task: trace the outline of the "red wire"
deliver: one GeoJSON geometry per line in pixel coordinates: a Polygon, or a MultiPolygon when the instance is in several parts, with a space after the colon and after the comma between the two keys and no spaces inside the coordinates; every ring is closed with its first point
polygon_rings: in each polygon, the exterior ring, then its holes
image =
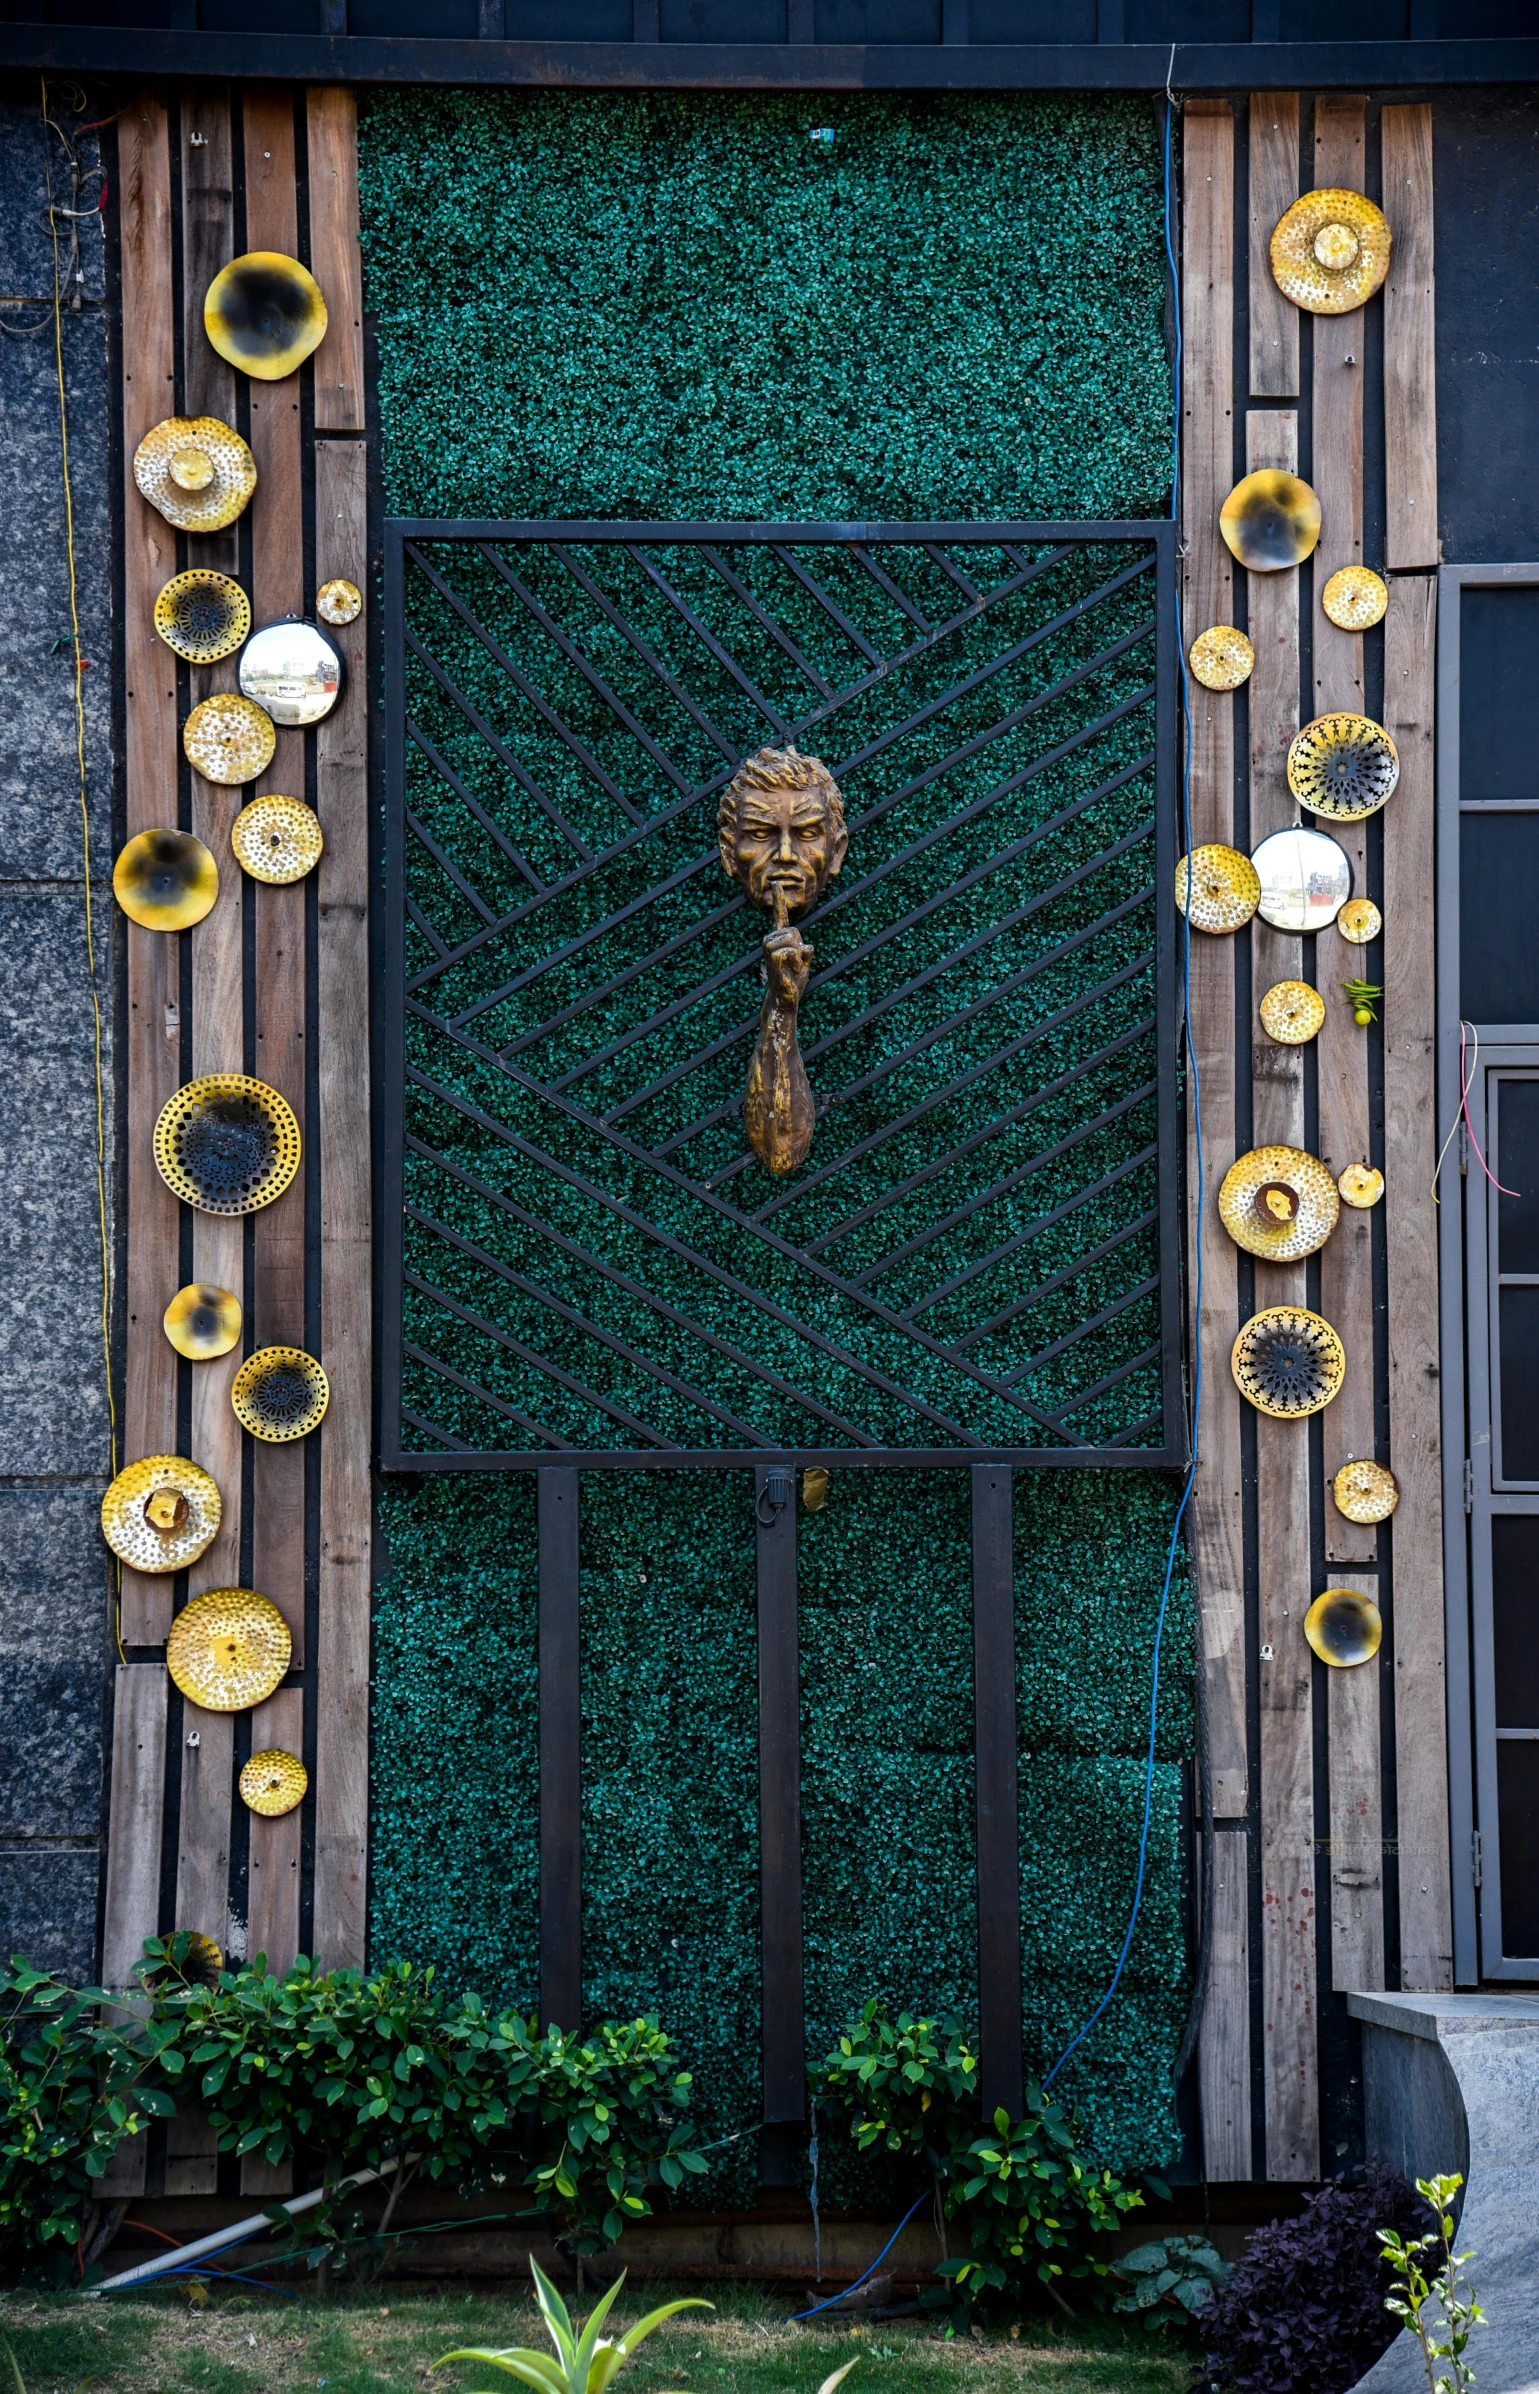
{"type": "Polygon", "coordinates": [[[1465,1070],[1466,1028],[1461,1020],[1461,1108],[1469,1139],[1484,1174],[1490,1184],[1501,1193],[1519,1197],[1521,1193],[1507,1188],[1497,1180],[1488,1165],[1479,1144],[1468,1112],[1467,1099],[1471,1076],[1467,1076],[1465,1070]]]}

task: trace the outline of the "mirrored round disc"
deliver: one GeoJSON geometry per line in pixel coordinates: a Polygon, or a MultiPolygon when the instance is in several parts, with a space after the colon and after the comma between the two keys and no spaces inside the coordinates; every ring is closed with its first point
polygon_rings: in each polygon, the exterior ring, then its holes
{"type": "Polygon", "coordinates": [[[276,724],[305,727],[321,720],[336,703],[342,687],[343,667],[340,653],[318,626],[299,619],[289,619],[262,626],[247,642],[239,664],[239,683],[245,697],[261,706],[276,724]]]}
{"type": "Polygon", "coordinates": [[[1344,849],[1327,834],[1299,825],[1269,835],[1255,850],[1251,859],[1259,879],[1258,914],[1273,927],[1293,932],[1316,933],[1330,925],[1352,892],[1352,867],[1344,849]]]}
{"type": "Polygon", "coordinates": [[[1352,1589],[1328,1589],[1315,1599],[1305,1615],[1304,1632],[1311,1649],[1324,1662],[1333,1668],[1350,1668],[1368,1661],[1377,1653],[1382,1639],[1382,1619],[1371,1597],[1352,1589]]]}

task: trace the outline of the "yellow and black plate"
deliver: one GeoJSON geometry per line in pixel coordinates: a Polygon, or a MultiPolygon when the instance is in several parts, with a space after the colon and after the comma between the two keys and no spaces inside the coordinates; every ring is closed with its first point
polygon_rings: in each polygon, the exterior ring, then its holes
{"type": "Polygon", "coordinates": [[[250,1810],[264,1817],[280,1817],[294,1810],[303,1799],[308,1789],[308,1775],[302,1760],[283,1749],[267,1749],[253,1755],[241,1771],[238,1784],[241,1798],[250,1810]]]}
{"type": "Polygon", "coordinates": [[[1196,847],[1178,862],[1175,880],[1175,903],[1195,929],[1210,933],[1231,933],[1243,927],[1255,913],[1261,892],[1260,878],[1250,859],[1241,851],[1217,842],[1196,847]]]}
{"type": "Polygon", "coordinates": [[[238,786],[256,779],[270,764],[276,748],[276,730],[264,708],[242,695],[223,693],[206,698],[192,709],[183,728],[183,748],[189,762],[206,780],[218,786],[238,786]]]}
{"type": "Polygon", "coordinates": [[[1365,630],[1379,623],[1387,612],[1388,589],[1383,579],[1371,569],[1363,566],[1348,566],[1335,571],[1326,582],[1322,594],[1322,607],[1329,620],[1340,628],[1351,631],[1365,630]]]}
{"type": "Polygon", "coordinates": [[[285,1098],[261,1081],[239,1074],[209,1074],[184,1085],[163,1107],[154,1132],[154,1158],[164,1180],[179,1198],[201,1211],[230,1217],[257,1211],[281,1195],[299,1167],[301,1148],[299,1126],[285,1098]]]}
{"type": "Polygon", "coordinates": [[[291,1634],[279,1609],[263,1596],[243,1587],[215,1589],[192,1599],[175,1618],[166,1645],[166,1664],[176,1686],[194,1703],[210,1711],[238,1711],[264,1701],[279,1686],[289,1667],[292,1648],[291,1634]]]}
{"type": "Polygon", "coordinates": [[[303,800],[271,793],[251,801],[237,817],[231,831],[232,848],[243,869],[256,880],[273,885],[286,885],[303,879],[318,862],[324,847],[319,819],[303,800]]]}
{"type": "Polygon", "coordinates": [[[102,1500],[101,1525],[111,1550],[134,1569],[152,1574],[178,1571],[198,1559],[217,1535],[222,1515],[222,1499],[216,1483],[201,1467],[178,1455],[156,1455],[126,1466],[112,1481],[102,1500]]]}
{"type": "Polygon", "coordinates": [[[1358,1523],[1371,1524],[1389,1518],[1399,1503],[1399,1490],[1394,1475],[1387,1467],[1369,1459],[1358,1459],[1342,1465],[1332,1479],[1333,1502],[1344,1517],[1358,1523]]]}
{"type": "Polygon", "coordinates": [[[1314,719],[1296,734],[1288,750],[1287,775],[1291,791],[1306,810],[1336,820],[1358,820],[1382,809],[1398,783],[1399,761],[1395,744],[1382,726],[1362,714],[1336,713],[1314,719]]]}
{"type": "Polygon", "coordinates": [[[256,379],[275,381],[289,377],[319,345],[327,329],[327,307],[319,286],[302,263],[282,253],[256,250],[235,259],[215,277],[204,298],[204,325],[212,346],[230,364],[256,379]]]}
{"type": "Polygon", "coordinates": [[[1219,1194],[1220,1217],[1228,1233],[1243,1250],[1275,1262],[1294,1262],[1319,1250],[1338,1222],[1340,1202],[1336,1184],[1326,1164],[1306,1151],[1281,1143],[1252,1150],[1238,1158],[1225,1175],[1219,1194]]]}
{"type": "Polygon", "coordinates": [[[1255,665],[1255,649],[1245,633],[1230,625],[1214,625],[1197,636],[1188,653],[1189,666],[1196,679],[1206,688],[1217,691],[1236,689],[1250,677],[1255,665]]]}
{"type": "Polygon", "coordinates": [[[1235,558],[1251,572],[1281,571],[1300,564],[1315,550],[1321,531],[1321,505],[1312,487],[1296,475],[1275,468],[1248,473],[1227,496],[1220,513],[1220,533],[1235,558]]]}
{"type": "Polygon", "coordinates": [[[231,1392],[232,1406],[243,1427],[265,1442],[281,1443],[302,1438],[319,1425],[329,1404],[329,1382],[322,1366],[302,1349],[271,1345],[250,1356],[236,1373],[231,1392]]]}
{"type": "Polygon", "coordinates": [[[1304,1620],[1304,1634],[1315,1655],[1332,1668],[1349,1668],[1367,1662],[1377,1653],[1382,1639],[1382,1620],[1375,1602],[1361,1591],[1344,1588],[1326,1589],[1309,1607],[1304,1620]]]}
{"type": "Polygon", "coordinates": [[[178,529],[206,533],[225,528],[240,516],[256,487],[257,473],[252,451],[241,436],[218,418],[202,417],[169,417],[153,428],[140,443],[134,457],[134,479],[141,493],[178,529]]]}
{"type": "Polygon", "coordinates": [[[1270,264],[1278,288],[1299,307],[1313,314],[1340,315],[1361,307],[1384,283],[1391,254],[1391,228],[1382,211],[1362,194],[1345,188],[1323,187],[1305,194],[1292,204],[1277,223],[1270,241],[1270,264]]]}
{"type": "Polygon", "coordinates": [[[1257,1313],[1246,1324],[1234,1343],[1230,1365],[1238,1388],[1258,1411],[1277,1419],[1302,1418],[1324,1408],[1339,1392],[1345,1376],[1346,1358],[1340,1336],[1326,1319],[1302,1307],[1280,1304],[1257,1313]]]}
{"type": "Polygon", "coordinates": [[[211,569],[194,569],[174,576],[159,593],[153,610],[156,633],[177,655],[193,663],[214,663],[239,649],[251,631],[252,615],[250,602],[238,581],[211,569]]]}
{"type": "Polygon", "coordinates": [[[190,1283],[178,1291],[164,1311],[163,1326],[166,1336],[177,1352],[194,1361],[214,1360],[231,1351],[241,1335],[242,1309],[239,1299],[230,1291],[213,1283],[190,1283]]]}
{"type": "Polygon", "coordinates": [[[210,850],[191,833],[158,828],[140,833],[126,843],[114,865],[113,886],[116,900],[129,919],[150,930],[168,932],[187,930],[208,916],[217,899],[219,885],[217,864],[210,850]]]}

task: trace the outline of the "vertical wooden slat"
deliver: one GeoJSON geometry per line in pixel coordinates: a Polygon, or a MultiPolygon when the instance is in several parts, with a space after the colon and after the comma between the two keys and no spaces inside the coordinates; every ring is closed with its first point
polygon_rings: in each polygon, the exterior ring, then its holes
{"type": "MultiPolygon", "coordinates": [[[[174,342],[169,131],[165,104],[145,92],[119,118],[120,221],[123,343],[125,773],[126,829],[131,834],[176,823],[177,725],[174,659],[153,630],[153,599],[176,569],[175,533],[133,483],[133,457],[140,439],[174,408],[174,342]]],[[[127,924],[127,1315],[123,1431],[125,1459],[172,1450],[176,1442],[176,1358],[160,1328],[164,1306],[177,1284],[178,1206],[154,1166],[150,1139],[156,1115],[179,1084],[179,939],[127,924]]],[[[172,1597],[170,1579],[124,1571],[122,1586],[122,1635],[127,1645],[160,1644],[170,1628],[172,1597]]]]}
{"type": "Polygon", "coordinates": [[[364,431],[361,252],[359,245],[356,146],[356,96],[348,87],[312,87],[307,94],[308,166],[311,269],[327,298],[328,330],[314,360],[315,420],[319,430],[364,431]]]}
{"type": "MultiPolygon", "coordinates": [[[[1382,1988],[1384,1975],[1383,1832],[1378,1663],[1328,1670],[1330,1832],[1329,1853],[1332,1983],[1337,1990],[1382,1988]]],[[[1331,1584],[1355,1588],[1377,1600],[1379,1588],[1375,1578],[1332,1573],[1331,1584]]]]}
{"type": "MultiPolygon", "coordinates": [[[[1238,1319],[1236,1252],[1217,1216],[1217,1182],[1235,1153],[1235,960],[1232,940],[1195,934],[1191,938],[1190,1032],[1200,1087],[1200,1132],[1207,1169],[1206,1201],[1193,1224],[1193,1279],[1200,1258],[1203,1290],[1194,1336],[1202,1358],[1202,1390],[1197,1427],[1198,1463],[1191,1510],[1191,1552],[1204,1641],[1215,1809],[1220,1817],[1245,1817],[1249,1795],[1239,1402],[1227,1366],[1238,1319]]],[[[1183,627],[1187,644],[1209,624],[1233,621],[1233,567],[1217,529],[1218,510],[1233,480],[1234,116],[1228,101],[1191,101],[1183,117],[1184,182],[1182,459],[1183,627]]],[[[1248,1999],[1207,2007],[1200,2062],[1204,2129],[1214,2173],[1242,2178],[1250,2172],[1250,2044],[1248,1999]]],[[[1191,836],[1194,843],[1233,840],[1234,721],[1232,700],[1192,682],[1191,836]]],[[[1214,1982],[1228,1983],[1237,1965],[1233,1908],[1215,1917],[1214,1982]]],[[[1197,1108],[1188,1106],[1188,1188],[1197,1191],[1197,1108]]]]}
{"type": "Polygon", "coordinates": [[[1014,2119],[1022,2116],[1023,2088],[1018,1769],[1014,1618],[1012,1487],[1009,1467],[979,1466],[971,1467],[971,1518],[980,2055],[980,2095],[985,2120],[1002,2106],[1014,2119]]]}
{"type": "Polygon", "coordinates": [[[1248,1831],[1236,1827],[1217,1831],[1203,1866],[1213,1868],[1211,1951],[1198,2059],[1204,2178],[1223,2184],[1250,2179],[1253,2167],[1249,2043],[1250,1993],[1248,1831]]]}
{"type": "MultiPolygon", "coordinates": [[[[1362,561],[1363,525],[1365,313],[1359,310],[1343,316],[1314,318],[1312,478],[1322,506],[1322,535],[1314,560],[1314,713],[1363,710],[1363,637],[1332,625],[1318,600],[1331,572],[1362,561]]],[[[1371,1223],[1368,1214],[1344,1207],[1337,1228],[1321,1254],[1321,1310],[1338,1330],[1347,1350],[1344,1387],[1323,1418],[1324,1467],[1328,1481],[1345,1461],[1374,1453],[1374,1346],[1371,1223]]],[[[1320,1153],[1334,1173],[1369,1158],[1368,1044],[1342,991],[1342,980],[1362,974],[1364,957],[1331,927],[1316,937],[1315,969],[1328,1011],[1318,1043],[1320,1153]]],[[[1316,185],[1364,188],[1364,103],[1353,95],[1320,95],[1315,104],[1316,185]]],[[[1331,1560],[1369,1561],[1378,1553],[1374,1526],[1349,1522],[1326,1503],[1327,1554],[1331,1560]]],[[[1352,860],[1355,889],[1366,893],[1367,830],[1363,824],[1329,826],[1352,860]]]]}
{"type": "MultiPolygon", "coordinates": [[[[338,635],[348,669],[348,689],[317,731],[317,803],[326,845],[317,871],[322,1355],[332,1390],[321,1432],[321,1516],[316,1694],[314,1950],[331,1964],[362,1963],[365,1955],[371,1554],[371,1201],[365,615],[338,635]]],[[[320,581],[342,574],[366,590],[366,454],[363,442],[325,441],[316,451],[316,566],[320,581]]]]}
{"type": "MultiPolygon", "coordinates": [[[[248,1954],[265,1956],[269,1971],[280,1974],[287,1970],[298,1951],[303,1806],[273,1819],[248,1812],[248,1954]]],[[[303,1752],[305,1698],[299,1689],[281,1689],[252,1711],[251,1748],[253,1754],[277,1748],[299,1756],[303,1752]]],[[[272,2165],[255,2154],[244,2157],[241,2167],[241,2195],[261,2199],[284,2197],[293,2191],[293,2163],[272,2165]]]]}
{"type": "Polygon", "coordinates": [[[1279,290],[1270,267],[1270,240],[1277,221],[1299,194],[1299,102],[1297,92],[1261,92],[1249,96],[1249,364],[1251,393],[1257,397],[1293,397],[1299,392],[1299,336],[1297,308],[1279,290]]]}
{"type": "Polygon", "coordinates": [[[805,2115],[805,2060],[801,1862],[799,1670],[795,1477],[790,1474],[790,1498],[765,1520],[758,1511],[766,1486],[766,1467],[755,1473],[758,1637],[758,1707],[761,1933],[761,2037],[763,2116],[766,2124],[796,2123],[805,2115]]]}
{"type": "Polygon", "coordinates": [[[1432,112],[1428,103],[1385,107],[1381,121],[1383,196],[1393,238],[1384,302],[1386,491],[1386,559],[1391,570],[1432,569],[1438,564],[1436,398],[1434,323],[1434,246],[1432,112]]]}
{"type": "Polygon", "coordinates": [[[1430,1187],[1438,1139],[1434,1074],[1434,992],[1425,926],[1427,894],[1435,885],[1433,745],[1436,580],[1428,576],[1392,582],[1385,643],[1385,720],[1402,760],[1392,832],[1385,842],[1384,995],[1386,1232],[1389,1308],[1390,1459],[1401,1493],[1392,1528],[1394,1570],[1393,1621],[1401,1985],[1409,1989],[1435,1991],[1453,1984],[1447,1768],[1437,1245],[1430,1187]]]}
{"type": "Polygon", "coordinates": [[[207,1933],[225,1947],[229,1940],[229,1864],[233,1776],[234,1720],[231,1714],[208,1712],[184,1700],[175,1927],[207,1933]]]}
{"type": "Polygon", "coordinates": [[[579,1473],[563,1468],[540,1471],[538,1489],[539,1622],[538,1632],[540,1839],[539,1960],[540,2023],[575,2031],[581,2027],[581,1743],[579,1473]]]}
{"type": "Polygon", "coordinates": [[[119,1666],[115,1673],[110,1825],[108,1841],[101,1983],[112,1989],[128,1987],[145,1938],[158,1932],[168,1681],[163,1665],[157,1663],[119,1666]]]}
{"type": "MultiPolygon", "coordinates": [[[[1286,777],[1287,748],[1298,727],[1300,676],[1299,583],[1296,572],[1248,575],[1247,610],[1256,663],[1249,685],[1250,838],[1253,847],[1272,832],[1298,822],[1298,810],[1286,777]]],[[[1258,1013],[1250,1026],[1254,1144],[1304,1145],[1304,1063],[1302,1047],[1273,1042],[1262,1028],[1258,1013]]],[[[1297,415],[1295,411],[1251,411],[1246,420],[1246,470],[1297,470],[1297,415]]],[[[1264,923],[1258,915],[1251,924],[1253,994],[1257,1003],[1272,984],[1303,975],[1302,939],[1264,923]]]]}

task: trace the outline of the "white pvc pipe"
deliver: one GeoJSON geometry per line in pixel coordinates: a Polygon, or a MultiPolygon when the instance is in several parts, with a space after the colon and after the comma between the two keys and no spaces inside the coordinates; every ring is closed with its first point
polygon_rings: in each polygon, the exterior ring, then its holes
{"type": "MultiPolygon", "coordinates": [[[[94,2296],[149,2280],[269,2230],[275,2223],[265,2211],[126,2270],[87,2291],[94,2296]]],[[[386,2170],[368,2169],[352,2174],[330,2187],[317,2188],[283,2203],[280,2207],[289,2217],[297,2217],[333,2195],[377,2180],[387,2174],[386,2170]]]]}

